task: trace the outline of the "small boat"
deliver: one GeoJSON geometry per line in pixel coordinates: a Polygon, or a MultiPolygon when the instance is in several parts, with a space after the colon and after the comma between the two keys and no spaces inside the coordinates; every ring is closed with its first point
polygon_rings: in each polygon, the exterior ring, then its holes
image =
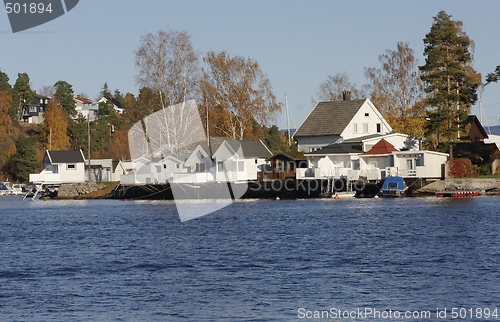
{"type": "Polygon", "coordinates": [[[408,188],[406,185],[403,177],[395,176],[389,176],[391,177],[386,177],[380,190],[379,195],[381,197],[403,197],[405,194],[408,188]]]}
{"type": "Polygon", "coordinates": [[[4,182],[0,182],[0,196],[9,195],[11,194],[11,190],[10,183],[6,181],[4,182]]]}
{"type": "Polygon", "coordinates": [[[436,192],[435,195],[437,197],[444,197],[461,198],[478,196],[480,192],[476,191],[443,191],[441,192],[436,192]]]}

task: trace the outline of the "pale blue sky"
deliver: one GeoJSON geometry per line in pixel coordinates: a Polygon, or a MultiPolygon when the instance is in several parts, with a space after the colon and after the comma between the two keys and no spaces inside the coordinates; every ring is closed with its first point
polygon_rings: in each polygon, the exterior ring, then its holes
{"type": "MultiPolygon", "coordinates": [[[[30,30],[12,34],[6,13],[0,13],[0,69],[9,75],[11,84],[15,82],[18,73],[25,72],[30,76],[33,88],[37,90],[62,79],[73,85],[75,93],[85,93],[93,100],[106,81],[111,89],[138,94],[138,87],[135,82],[134,52],[138,46],[141,35],[163,29],[185,30],[191,34],[193,46],[201,52],[226,50],[229,54],[250,57],[258,61],[263,71],[268,75],[278,100],[283,102],[286,93],[295,124],[299,126],[311,110],[320,84],[330,75],[345,71],[359,87],[367,82],[364,76],[364,67],[380,67],[377,57],[387,49],[395,50],[397,41],[408,41],[423,65],[423,39],[429,31],[435,15],[441,10],[464,22],[464,29],[476,45],[474,67],[484,76],[500,64],[500,1],[494,0],[473,1],[467,0],[400,1],[274,0],[101,0],[81,0],[75,8],[61,17],[30,30]]],[[[486,86],[482,100],[488,123],[495,126],[500,116],[500,83],[486,86]]],[[[285,114],[277,116],[276,122],[281,128],[286,126],[285,114]]],[[[479,114],[478,107],[473,107],[473,113],[479,114]]]]}

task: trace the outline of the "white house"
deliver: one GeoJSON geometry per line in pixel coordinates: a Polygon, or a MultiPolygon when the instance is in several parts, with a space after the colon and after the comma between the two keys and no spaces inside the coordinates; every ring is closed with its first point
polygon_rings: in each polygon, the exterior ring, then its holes
{"type": "Polygon", "coordinates": [[[422,178],[440,178],[442,175],[442,166],[448,158],[448,154],[431,151],[421,150],[404,150],[400,151],[389,142],[384,139],[381,139],[364,153],[359,145],[357,150],[347,143],[337,144],[332,144],[318,150],[304,154],[308,159],[310,166],[308,169],[297,169],[297,178],[300,179],[342,178],[350,180],[357,180],[361,177],[365,178],[370,181],[380,180],[388,176],[396,176],[422,178]]]}
{"type": "Polygon", "coordinates": [[[85,159],[81,150],[53,151],[49,151],[47,150],[44,156],[43,163],[45,167],[40,174],[30,174],[29,180],[33,183],[40,184],[50,184],[73,183],[85,182],[85,159]]]}
{"type": "Polygon", "coordinates": [[[90,119],[88,120],[93,121],[97,118],[98,112],[98,104],[96,104],[91,100],[87,98],[77,95],[78,96],[74,98],[75,104],[75,108],[77,112],[77,115],[81,116],[86,119],[90,119]]]}
{"type": "Polygon", "coordinates": [[[369,99],[359,100],[346,100],[341,101],[321,102],[317,104],[293,136],[298,145],[299,151],[307,152],[311,152],[327,145],[370,135],[384,135],[392,133],[392,129],[369,99]]]}
{"type": "Polygon", "coordinates": [[[120,183],[126,185],[130,185],[149,184],[158,183],[158,174],[162,168],[159,164],[155,165],[151,160],[145,157],[140,157],[130,162],[121,163],[125,170],[125,174],[121,175],[120,179],[120,183]]]}
{"type": "Polygon", "coordinates": [[[418,178],[442,178],[442,165],[447,161],[449,154],[425,150],[403,151],[399,151],[391,144],[382,138],[378,143],[373,146],[370,150],[360,155],[360,176],[366,177],[369,180],[379,180],[389,176],[413,177],[418,178]]]}
{"type": "Polygon", "coordinates": [[[266,159],[272,155],[262,141],[258,140],[240,141],[225,138],[220,144],[217,140],[211,145],[211,149],[206,145],[198,145],[190,155],[174,156],[169,156],[156,161],[141,157],[132,162],[122,163],[127,173],[122,175],[120,180],[122,184],[127,185],[167,183],[185,183],[230,182],[253,180],[257,180],[258,172],[264,170],[267,165],[266,159]],[[212,156],[211,151],[215,151],[212,156]]]}
{"type": "Polygon", "coordinates": [[[113,108],[117,114],[122,114],[124,110],[125,109],[121,108],[121,104],[114,98],[108,99],[104,97],[100,98],[95,104],[96,104],[98,108],[100,102],[101,103],[105,103],[109,101],[110,102],[113,104],[113,108]]]}
{"type": "Polygon", "coordinates": [[[362,151],[354,148],[348,144],[332,144],[320,149],[305,154],[308,160],[310,165],[309,169],[297,169],[297,178],[301,179],[314,178],[324,178],[329,177],[340,178],[342,177],[357,180],[359,176],[360,165],[359,161],[362,151]]]}
{"type": "Polygon", "coordinates": [[[273,155],[261,140],[244,140],[242,141],[227,139],[218,147],[213,156],[214,162],[216,165],[216,181],[238,181],[257,180],[258,173],[264,170],[267,164],[267,159],[273,155]]]}

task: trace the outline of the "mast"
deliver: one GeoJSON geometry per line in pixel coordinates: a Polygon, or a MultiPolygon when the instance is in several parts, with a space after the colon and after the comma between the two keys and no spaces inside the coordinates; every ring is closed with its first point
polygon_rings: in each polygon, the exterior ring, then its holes
{"type": "Polygon", "coordinates": [[[287,99],[287,95],[285,93],[285,102],[286,110],[287,124],[288,142],[288,146],[291,146],[291,141],[290,128],[289,111],[288,103],[287,99]]]}
{"type": "Polygon", "coordinates": [[[204,106],[206,114],[206,128],[207,144],[209,148],[210,151],[210,144],[209,127],[209,114],[208,110],[207,99],[205,102],[205,106],[204,106]]]}
{"type": "Polygon", "coordinates": [[[90,157],[91,159],[90,152],[90,132],[90,111],[89,109],[89,113],[87,117],[87,121],[88,139],[88,177],[90,183],[91,181],[91,176],[90,157]]]}

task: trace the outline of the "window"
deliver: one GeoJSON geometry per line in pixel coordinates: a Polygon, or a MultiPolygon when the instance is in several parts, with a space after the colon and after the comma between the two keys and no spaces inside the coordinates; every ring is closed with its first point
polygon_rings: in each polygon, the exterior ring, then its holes
{"type": "Polygon", "coordinates": [[[365,115],[364,113],[365,117],[369,117],[369,113],[365,113],[365,115]]]}
{"type": "Polygon", "coordinates": [[[359,170],[360,168],[360,163],[359,158],[358,160],[354,160],[350,161],[352,162],[352,170],[359,170]]]}
{"type": "Polygon", "coordinates": [[[67,164],[67,170],[76,170],[76,165],[74,164],[67,164]]]}
{"type": "Polygon", "coordinates": [[[377,133],[381,133],[381,124],[379,123],[378,122],[376,126],[377,132],[377,133]]]}
{"type": "Polygon", "coordinates": [[[217,171],[219,172],[223,172],[224,170],[224,163],[221,161],[220,160],[217,164],[217,171]]]}
{"type": "Polygon", "coordinates": [[[163,164],[163,168],[166,169],[167,168],[166,164],[163,164]]]}
{"type": "Polygon", "coordinates": [[[355,124],[353,124],[353,132],[356,133],[358,132],[358,126],[355,122],[355,124]]]}
{"type": "Polygon", "coordinates": [[[406,162],[406,169],[411,170],[409,169],[413,169],[413,159],[407,159],[406,162]]]}
{"type": "Polygon", "coordinates": [[[258,164],[258,159],[255,159],[255,164],[258,164]]]}
{"type": "Polygon", "coordinates": [[[238,171],[245,171],[244,166],[244,161],[238,161],[238,171]]]}
{"type": "Polygon", "coordinates": [[[363,124],[363,133],[368,133],[368,124],[363,124]]]}

